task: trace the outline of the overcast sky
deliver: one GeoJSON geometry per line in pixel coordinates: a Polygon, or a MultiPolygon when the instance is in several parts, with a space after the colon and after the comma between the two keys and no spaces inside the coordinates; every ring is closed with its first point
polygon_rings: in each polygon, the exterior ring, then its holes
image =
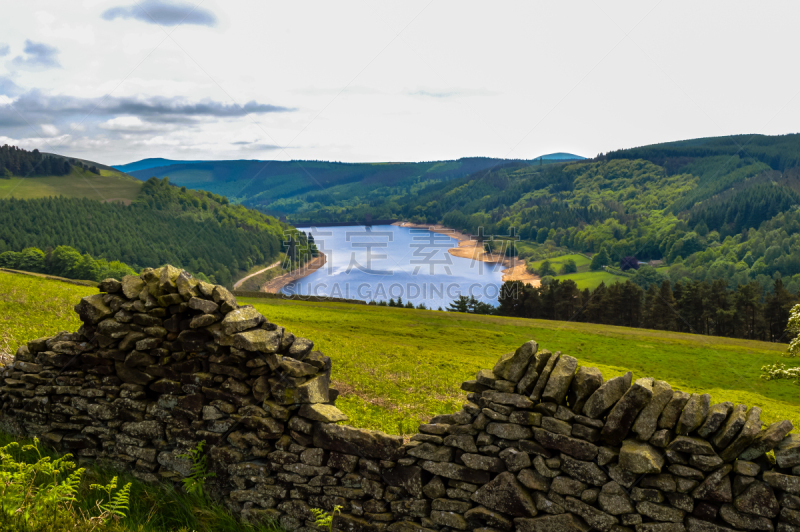
{"type": "Polygon", "coordinates": [[[794,65],[800,2],[693,2],[638,0],[627,2],[476,2],[431,0],[394,2],[285,2],[230,0],[179,1],[145,0],[6,1],[0,21],[0,141],[117,165],[152,156],[180,159],[306,159],[352,161],[416,161],[478,156],[529,158],[561,150],[590,157],[609,150],[678,139],[746,133],[782,134],[800,131],[800,75],[794,65]]]}

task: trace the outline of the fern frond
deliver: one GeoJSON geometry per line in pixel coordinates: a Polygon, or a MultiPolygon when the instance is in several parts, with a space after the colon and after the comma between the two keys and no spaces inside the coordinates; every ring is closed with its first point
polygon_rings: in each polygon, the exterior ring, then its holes
{"type": "Polygon", "coordinates": [[[181,480],[187,493],[201,497],[205,496],[204,488],[205,482],[208,478],[216,477],[216,473],[207,471],[207,457],[202,453],[206,442],[203,440],[198,443],[196,447],[183,454],[178,455],[178,457],[191,461],[190,471],[190,475],[181,480]]]}
{"type": "Polygon", "coordinates": [[[62,500],[74,500],[76,494],[80,485],[82,476],[85,471],[84,467],[75,471],[66,478],[62,484],[62,500]]]}
{"type": "Polygon", "coordinates": [[[117,518],[124,518],[129,509],[130,489],[131,491],[132,483],[128,483],[120,489],[117,492],[111,499],[105,510],[111,515],[117,518]]]}
{"type": "Polygon", "coordinates": [[[109,483],[105,485],[97,484],[91,484],[89,489],[95,490],[99,490],[104,491],[110,495],[111,491],[117,487],[118,476],[113,476],[109,483]]]}

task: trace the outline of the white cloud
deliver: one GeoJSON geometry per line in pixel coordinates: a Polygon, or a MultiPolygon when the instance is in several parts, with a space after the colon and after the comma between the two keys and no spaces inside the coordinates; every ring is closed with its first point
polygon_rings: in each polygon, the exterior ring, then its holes
{"type": "Polygon", "coordinates": [[[150,132],[160,130],[170,129],[170,127],[163,124],[154,124],[143,121],[138,117],[134,116],[122,116],[111,119],[98,125],[100,128],[111,131],[126,132],[150,132]]]}
{"type": "Polygon", "coordinates": [[[443,89],[427,89],[407,90],[406,93],[412,96],[417,96],[435,98],[470,97],[473,96],[497,96],[500,92],[483,89],[455,88],[445,88],[443,89]]]}
{"type": "Polygon", "coordinates": [[[40,126],[44,137],[55,137],[59,135],[59,131],[57,127],[51,124],[44,124],[40,126]]]}
{"type": "Polygon", "coordinates": [[[48,36],[48,40],[56,39],[73,41],[85,45],[95,45],[95,33],[91,25],[85,20],[75,24],[64,22],[64,17],[57,18],[52,12],[39,10],[35,14],[37,24],[40,29],[41,34],[48,36]]]}

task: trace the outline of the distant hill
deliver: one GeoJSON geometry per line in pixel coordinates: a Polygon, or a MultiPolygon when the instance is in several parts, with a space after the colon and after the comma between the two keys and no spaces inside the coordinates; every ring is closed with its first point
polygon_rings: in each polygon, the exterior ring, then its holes
{"type": "MultiPolygon", "coordinates": [[[[280,215],[291,214],[305,210],[314,205],[341,205],[366,200],[370,197],[387,198],[408,193],[434,183],[443,182],[506,164],[508,160],[475,157],[456,160],[410,163],[347,163],[316,161],[255,161],[249,160],[173,162],[162,166],[151,166],[138,170],[127,170],[131,175],[143,180],[153,177],[169,177],[172,183],[195,189],[202,189],[227,196],[230,200],[271,213],[280,215]]],[[[120,168],[127,168],[140,163],[147,165],[154,163],[141,161],[120,168]]]]}
{"type": "Polygon", "coordinates": [[[540,158],[546,161],[564,161],[583,160],[586,158],[581,156],[569,153],[560,152],[556,153],[553,153],[541,156],[535,159],[536,161],[540,158]]]}
{"type": "Polygon", "coordinates": [[[206,161],[196,161],[174,160],[159,158],[149,158],[138,161],[121,165],[113,165],[113,168],[119,171],[128,173],[141,170],[145,170],[151,168],[163,167],[172,165],[201,163],[206,161]]]}

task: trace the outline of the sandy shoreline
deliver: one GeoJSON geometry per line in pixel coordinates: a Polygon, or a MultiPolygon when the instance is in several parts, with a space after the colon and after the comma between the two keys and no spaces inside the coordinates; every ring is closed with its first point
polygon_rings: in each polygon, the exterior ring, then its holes
{"type": "Polygon", "coordinates": [[[313,273],[326,264],[327,258],[324,253],[320,253],[317,257],[314,258],[302,267],[288,273],[275,278],[262,287],[261,291],[269,293],[279,293],[281,289],[292,282],[299,280],[313,273]]]}
{"type": "Polygon", "coordinates": [[[510,281],[519,281],[536,287],[540,286],[540,278],[528,272],[524,260],[516,258],[510,258],[497,254],[486,253],[483,248],[476,240],[472,240],[470,235],[436,224],[418,224],[407,222],[396,222],[391,225],[420,229],[426,229],[436,233],[445,234],[459,241],[458,247],[451,248],[447,251],[454,256],[494,264],[500,263],[505,267],[502,278],[503,282],[510,281]]]}

